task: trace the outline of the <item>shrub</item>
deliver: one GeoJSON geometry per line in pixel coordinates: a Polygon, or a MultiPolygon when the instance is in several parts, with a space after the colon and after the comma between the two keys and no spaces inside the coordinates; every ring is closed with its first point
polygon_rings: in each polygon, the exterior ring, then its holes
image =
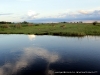
{"type": "Polygon", "coordinates": [[[97,23],[97,21],[93,22],[93,25],[96,25],[97,23]]]}

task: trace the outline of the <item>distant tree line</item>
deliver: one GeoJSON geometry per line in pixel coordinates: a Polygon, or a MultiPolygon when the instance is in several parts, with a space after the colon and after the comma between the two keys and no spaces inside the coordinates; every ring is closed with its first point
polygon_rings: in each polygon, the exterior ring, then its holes
{"type": "MultiPolygon", "coordinates": [[[[0,21],[0,24],[13,24],[15,22],[12,22],[0,21]]],[[[23,22],[19,22],[19,23],[24,24],[28,24],[30,22],[24,21],[23,22]]]]}
{"type": "Polygon", "coordinates": [[[23,21],[23,22],[20,23],[22,24],[28,24],[28,22],[27,21],[23,21]]]}
{"type": "Polygon", "coordinates": [[[82,21],[76,22],[67,22],[63,21],[65,22],[58,22],[61,23],[84,23],[82,21]]]}
{"type": "Polygon", "coordinates": [[[13,22],[9,22],[1,21],[0,24],[11,24],[13,22]]]}

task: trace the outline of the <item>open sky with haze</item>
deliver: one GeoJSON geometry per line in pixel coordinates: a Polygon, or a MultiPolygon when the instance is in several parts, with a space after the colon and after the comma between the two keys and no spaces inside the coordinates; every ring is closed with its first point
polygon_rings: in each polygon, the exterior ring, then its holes
{"type": "Polygon", "coordinates": [[[58,22],[65,21],[69,22],[73,21],[71,22],[81,21],[86,22],[99,21],[100,19],[100,0],[0,0],[0,21],[4,21],[19,22],[23,21],[38,22],[58,22]]]}

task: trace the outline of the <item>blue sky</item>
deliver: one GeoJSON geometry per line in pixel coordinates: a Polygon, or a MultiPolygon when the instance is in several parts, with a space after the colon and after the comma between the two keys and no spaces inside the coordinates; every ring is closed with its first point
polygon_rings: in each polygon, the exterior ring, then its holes
{"type": "Polygon", "coordinates": [[[0,0],[0,21],[4,21],[19,22],[23,21],[38,22],[56,22],[65,21],[69,22],[73,21],[71,22],[81,21],[86,22],[99,21],[100,19],[100,0],[0,0]]]}

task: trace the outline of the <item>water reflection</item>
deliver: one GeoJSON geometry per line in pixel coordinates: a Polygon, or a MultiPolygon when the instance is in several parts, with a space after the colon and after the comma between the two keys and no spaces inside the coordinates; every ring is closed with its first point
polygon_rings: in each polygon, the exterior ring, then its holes
{"type": "Polygon", "coordinates": [[[23,35],[5,35],[0,35],[0,37],[4,37],[6,38],[0,38],[0,42],[3,44],[0,44],[0,75],[54,75],[54,72],[65,71],[97,71],[99,74],[100,70],[100,37],[92,36],[86,36],[81,38],[75,37],[68,37],[50,36],[45,35],[47,36],[23,35]],[[33,40],[31,41],[29,40],[33,40]],[[34,40],[34,43],[33,41],[34,40]],[[38,73],[40,74],[37,74],[38,73]]]}
{"type": "Polygon", "coordinates": [[[100,40],[100,36],[86,36],[88,40],[91,39],[96,41],[100,40]]]}
{"type": "Polygon", "coordinates": [[[36,35],[28,35],[29,39],[32,41],[34,38],[35,40],[36,35]]]}
{"type": "Polygon", "coordinates": [[[59,58],[59,57],[56,53],[52,53],[44,49],[40,48],[30,48],[32,47],[23,49],[23,52],[20,57],[17,58],[19,59],[15,59],[17,60],[13,63],[6,63],[2,66],[0,68],[0,75],[10,75],[15,74],[22,69],[34,63],[37,58],[40,58],[46,60],[48,62],[47,67],[45,73],[46,71],[46,74],[50,73],[48,74],[53,73],[50,69],[49,71],[49,65],[52,63],[56,62],[59,58]]]}

